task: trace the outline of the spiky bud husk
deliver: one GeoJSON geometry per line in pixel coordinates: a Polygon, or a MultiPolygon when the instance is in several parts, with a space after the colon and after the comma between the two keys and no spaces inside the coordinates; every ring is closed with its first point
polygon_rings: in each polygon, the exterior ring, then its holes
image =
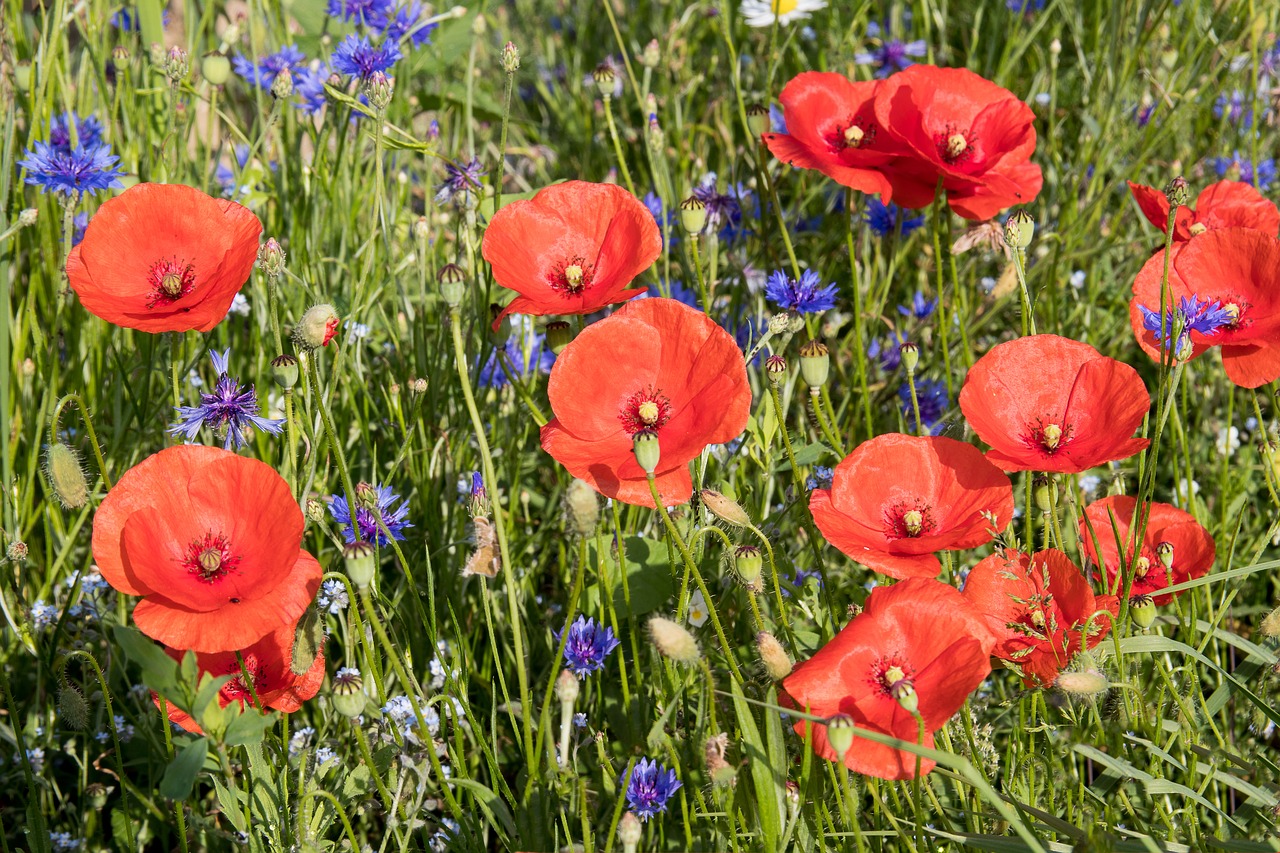
{"type": "Polygon", "coordinates": [[[654,616],[648,621],[648,628],[653,644],[661,654],[675,662],[685,664],[695,664],[700,658],[700,651],[697,639],[678,623],[663,617],[654,616]]]}
{"type": "Polygon", "coordinates": [[[55,495],[64,508],[75,509],[82,507],[89,501],[89,485],[79,458],[75,451],[60,441],[50,446],[46,454],[46,472],[55,495]]]}
{"type": "Polygon", "coordinates": [[[717,491],[710,489],[702,489],[699,494],[699,498],[704,506],[718,519],[736,527],[751,527],[751,519],[744,509],[734,500],[717,491]]]}
{"type": "Polygon", "coordinates": [[[784,648],[772,633],[761,631],[756,638],[756,645],[765,671],[769,678],[775,681],[780,681],[790,675],[793,669],[793,663],[784,648]]]}
{"type": "Polygon", "coordinates": [[[566,491],[565,501],[566,515],[574,532],[583,536],[589,536],[595,529],[599,519],[599,501],[596,492],[585,480],[575,478],[566,491]]]}
{"type": "Polygon", "coordinates": [[[88,702],[78,688],[69,683],[63,683],[59,690],[57,704],[60,720],[69,728],[79,731],[85,729],[88,723],[89,709],[88,702]]]}

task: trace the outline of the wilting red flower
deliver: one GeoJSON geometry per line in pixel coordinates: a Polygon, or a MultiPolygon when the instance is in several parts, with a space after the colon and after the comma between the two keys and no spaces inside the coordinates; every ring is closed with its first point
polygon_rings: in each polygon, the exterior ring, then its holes
{"type": "MultiPolygon", "coordinates": [[[[1237,386],[1254,388],[1280,378],[1280,240],[1256,230],[1241,228],[1214,230],[1174,247],[1170,263],[1166,317],[1186,300],[1197,300],[1201,309],[1197,316],[1189,317],[1187,328],[1191,349],[1189,357],[1194,359],[1213,346],[1220,346],[1226,375],[1237,386]]],[[[1161,251],[1149,259],[1135,278],[1130,306],[1131,324],[1140,346],[1153,358],[1159,359],[1161,285],[1165,255],[1161,251]],[[1148,323],[1143,308],[1156,314],[1156,320],[1148,323]]]]}
{"type": "Polygon", "coordinates": [[[1013,507],[1012,483],[972,445],[948,438],[884,434],[861,444],[834,469],[831,489],[814,489],[809,505],[818,528],[833,546],[863,565],[896,578],[937,576],[941,566],[936,551],[972,548],[992,541],[991,529],[1003,530],[1011,520],[1013,507]]]}
{"type": "MultiPolygon", "coordinates": [[[[990,673],[990,655],[995,640],[980,617],[957,590],[936,580],[916,578],[873,589],[862,611],[810,659],[802,663],[783,681],[784,701],[817,716],[849,715],[857,727],[913,742],[919,742],[918,722],[907,708],[913,701],[924,723],[923,747],[933,747],[933,733],[939,730],[990,673]]],[[[915,777],[916,755],[864,739],[858,739],[842,757],[846,766],[853,771],[885,779],[906,779],[915,777]]],[[[800,720],[793,728],[803,737],[811,729],[814,752],[830,761],[841,758],[830,745],[826,725],[800,720]]],[[[934,761],[921,759],[921,775],[934,768],[934,761]]]]}
{"type": "MultiPolygon", "coordinates": [[[[1215,543],[1211,534],[1188,513],[1169,504],[1152,502],[1147,523],[1139,550],[1130,596],[1153,595],[1156,605],[1165,605],[1180,593],[1159,595],[1161,590],[1206,575],[1215,560],[1215,543]]],[[[1123,586],[1115,581],[1121,566],[1116,536],[1124,543],[1126,568],[1133,560],[1131,529],[1137,504],[1136,498],[1120,495],[1097,500],[1085,508],[1085,517],[1080,520],[1079,536],[1085,555],[1105,569],[1108,589],[1123,592],[1123,586]],[[1086,522],[1096,535],[1101,552],[1100,557],[1086,522]],[[1114,528],[1111,519],[1112,513],[1115,517],[1114,528]]]]}
{"type": "Polygon", "coordinates": [[[285,480],[268,465],[218,448],[186,445],[161,450],[127,471],[99,506],[94,522],[91,550],[104,579],[122,593],[142,597],[134,609],[134,621],[143,633],[171,647],[205,653],[244,649],[285,625],[294,625],[315,596],[323,573],[315,558],[300,549],[304,524],[302,514],[285,480]]]}
{"type": "Polygon", "coordinates": [[[883,81],[875,99],[877,123],[887,128],[912,155],[909,160],[899,160],[887,173],[898,205],[919,209],[933,200],[940,179],[952,211],[969,220],[986,220],[1004,208],[1033,201],[1042,187],[1041,168],[1029,161],[1037,143],[1032,109],[1007,90],[966,69],[915,64],[883,81]]]}
{"type": "MultiPolygon", "coordinates": [[[[1203,188],[1193,206],[1179,206],[1175,220],[1174,241],[1184,242],[1205,231],[1236,227],[1243,227],[1264,232],[1274,238],[1280,230],[1280,210],[1251,185],[1240,181],[1223,180],[1203,188]]],[[[1146,218],[1161,232],[1166,230],[1170,203],[1162,190],[1129,181],[1128,185],[1132,194],[1146,218]]]]}
{"type": "Polygon", "coordinates": [[[496,282],[519,293],[494,322],[494,329],[507,314],[560,315],[587,314],[643,293],[645,287],[627,289],[634,278],[650,266],[662,252],[662,241],[655,219],[646,206],[620,186],[573,180],[543,188],[532,199],[515,201],[501,208],[486,228],[482,243],[482,256],[491,264],[496,282]]]}
{"type": "Polygon", "coordinates": [[[762,138],[776,158],[795,167],[817,170],[841,184],[866,193],[880,193],[887,204],[892,198],[893,188],[883,172],[903,148],[877,120],[874,100],[881,81],[853,82],[837,72],[803,72],[787,83],[780,96],[788,133],[765,133],[762,138]]]}
{"type": "Polygon", "coordinates": [[[751,398],[743,357],[733,338],[707,316],[672,299],[648,298],[630,304],[588,327],[557,356],[549,381],[548,394],[555,418],[541,429],[542,447],[573,474],[603,494],[626,503],[654,507],[646,476],[633,458],[634,435],[645,430],[657,433],[661,460],[655,474],[656,485],[666,505],[687,502],[693,489],[688,465],[707,445],[727,442],[738,436],[746,426],[751,398]]]}
{"type": "Polygon", "coordinates": [[[70,285],[88,311],[114,325],[150,332],[210,331],[224,319],[236,295],[247,280],[255,263],[262,226],[257,217],[244,206],[225,199],[215,199],[194,188],[178,184],[141,183],[105,202],[93,216],[82,240],[67,257],[66,270],[70,285]]]}
{"type": "Polygon", "coordinates": [[[959,397],[960,408],[978,436],[992,447],[986,458],[1005,471],[1035,471],[1077,473],[1110,461],[1128,458],[1148,446],[1148,439],[1131,437],[1142,423],[1151,401],[1139,374],[1130,366],[1100,354],[1090,345],[1055,335],[1041,334],[997,344],[970,369],[959,397]]]}
{"type": "Polygon", "coordinates": [[[1078,652],[1094,647],[1109,631],[1119,603],[1114,596],[1095,596],[1083,574],[1061,550],[1045,550],[1030,556],[1013,550],[989,556],[972,568],[965,582],[963,594],[985,620],[996,641],[992,655],[1020,669],[1026,686],[1049,685],[1078,652]]]}
{"type": "MultiPolygon", "coordinates": [[[[302,675],[296,675],[291,671],[292,651],[296,625],[287,625],[269,634],[241,652],[252,683],[253,691],[246,685],[235,651],[196,655],[199,671],[217,676],[233,675],[220,689],[217,701],[222,708],[238,701],[242,708],[252,705],[254,692],[262,708],[290,713],[297,711],[303,703],[316,695],[325,678],[325,662],[323,650],[319,650],[310,668],[302,675]]],[[[204,734],[203,730],[191,716],[169,703],[167,707],[169,719],[187,731],[196,734],[204,734]]],[[[166,650],[174,659],[181,660],[184,651],[170,648],[166,650]]]]}

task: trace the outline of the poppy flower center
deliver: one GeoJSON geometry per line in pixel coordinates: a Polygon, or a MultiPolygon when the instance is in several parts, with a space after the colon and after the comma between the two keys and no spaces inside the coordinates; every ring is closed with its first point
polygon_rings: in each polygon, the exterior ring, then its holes
{"type": "Polygon", "coordinates": [[[1146,577],[1151,567],[1151,561],[1147,556],[1143,555],[1138,558],[1135,569],[1135,578],[1142,579],[1146,577]]]}
{"type": "Polygon", "coordinates": [[[1203,233],[1209,229],[1204,223],[1196,222],[1190,226],[1189,231],[1192,236],[1195,236],[1203,233]]]}
{"type": "Polygon", "coordinates": [[[835,131],[827,136],[828,143],[833,151],[837,153],[846,149],[858,149],[870,146],[874,141],[876,134],[876,128],[874,122],[862,115],[851,116],[841,125],[837,125],[835,131]]]}
{"type": "Polygon", "coordinates": [[[147,304],[148,309],[159,304],[168,305],[189,294],[195,288],[196,278],[194,266],[180,261],[176,258],[158,260],[152,267],[147,276],[149,288],[150,300],[147,304]]]}
{"type": "Polygon", "coordinates": [[[651,386],[650,388],[636,392],[629,397],[618,415],[624,430],[631,436],[643,431],[656,431],[670,419],[672,412],[672,405],[669,399],[651,386]]]}
{"type": "Polygon", "coordinates": [[[798,0],[774,0],[772,7],[775,15],[785,15],[795,11],[798,5],[798,0]]]}
{"type": "Polygon", "coordinates": [[[886,535],[890,538],[916,538],[933,532],[937,526],[932,509],[922,502],[918,500],[911,503],[896,504],[885,511],[886,535]]]}
{"type": "Polygon", "coordinates": [[[960,163],[968,160],[973,151],[973,146],[962,131],[949,127],[946,132],[938,135],[935,140],[941,158],[948,164],[960,163]]]}
{"type": "Polygon", "coordinates": [[[232,701],[250,702],[259,684],[263,683],[265,672],[265,666],[252,654],[244,654],[244,672],[240,667],[238,662],[232,662],[224,674],[235,676],[223,686],[222,691],[223,695],[232,701]],[[246,684],[245,672],[247,672],[249,679],[246,684]]]}
{"type": "Polygon", "coordinates": [[[567,295],[576,295],[590,287],[593,281],[593,267],[587,263],[582,256],[573,257],[567,264],[562,264],[548,276],[548,282],[552,289],[567,295]]]}
{"type": "Polygon", "coordinates": [[[1051,419],[1047,422],[1043,419],[1037,419],[1036,423],[1029,425],[1027,434],[1023,439],[1025,443],[1044,452],[1048,455],[1053,455],[1066,446],[1072,439],[1074,430],[1070,424],[1060,423],[1058,419],[1051,419]]]}
{"type": "Polygon", "coordinates": [[[872,667],[870,682],[873,688],[882,694],[898,700],[904,695],[913,690],[913,671],[909,664],[896,657],[879,659],[872,667]]]}
{"type": "Polygon", "coordinates": [[[240,557],[233,554],[229,539],[224,535],[210,532],[189,544],[183,563],[188,572],[204,583],[214,583],[227,575],[238,571],[240,557]]]}
{"type": "Polygon", "coordinates": [[[844,130],[843,135],[846,145],[850,147],[859,147],[864,139],[866,135],[860,127],[854,124],[844,130]]]}

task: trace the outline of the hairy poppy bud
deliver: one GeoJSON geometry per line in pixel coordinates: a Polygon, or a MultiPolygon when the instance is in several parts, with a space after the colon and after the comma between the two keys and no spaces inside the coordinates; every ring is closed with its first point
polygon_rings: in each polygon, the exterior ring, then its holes
{"type": "Polygon", "coordinates": [[[765,361],[765,368],[768,380],[772,385],[777,386],[782,382],[786,374],[788,367],[787,361],[784,356],[775,354],[768,357],[765,361]]]}
{"type": "Polygon", "coordinates": [[[739,545],[734,552],[734,562],[735,570],[741,579],[749,586],[754,585],[760,578],[763,567],[762,549],[752,545],[739,545]]]}
{"type": "Polygon", "coordinates": [[[915,343],[909,342],[903,342],[899,347],[900,360],[904,368],[908,374],[914,374],[917,368],[919,361],[919,347],[915,343]]]}
{"type": "Polygon", "coordinates": [[[371,582],[377,567],[374,547],[368,542],[358,541],[346,545],[344,549],[344,561],[347,575],[353,584],[361,589],[367,588],[371,582]]]}
{"type": "Polygon", "coordinates": [[[363,713],[366,703],[361,675],[357,668],[345,667],[338,671],[333,680],[332,701],[335,709],[341,714],[349,718],[354,718],[363,713]]]}
{"type": "Polygon", "coordinates": [[[677,663],[694,664],[700,659],[700,652],[697,640],[682,626],[676,622],[662,617],[654,616],[648,622],[649,632],[654,645],[662,655],[677,663]]]}
{"type": "Polygon", "coordinates": [[[35,208],[26,208],[21,211],[18,217],[19,224],[23,227],[29,227],[35,224],[38,220],[38,210],[35,208]]]}
{"type": "Polygon", "coordinates": [[[1023,249],[1029,246],[1033,239],[1035,227],[1034,218],[1024,209],[1020,208],[1012,213],[1006,221],[1003,234],[1005,244],[1012,248],[1023,249]]]}
{"type": "Polygon", "coordinates": [[[501,56],[501,64],[503,69],[506,74],[513,74],[520,68],[520,55],[517,47],[513,42],[509,41],[504,45],[501,56]]]}
{"type": "Polygon", "coordinates": [[[201,66],[201,74],[212,86],[223,86],[229,78],[231,70],[231,63],[227,56],[219,52],[215,51],[205,55],[202,59],[201,66]]]}
{"type": "Polygon", "coordinates": [[[725,756],[728,746],[728,737],[727,733],[722,732],[708,739],[704,744],[704,759],[707,771],[714,787],[726,787],[735,783],[737,770],[726,761],[725,756]]]}
{"type": "Polygon", "coordinates": [[[641,56],[641,63],[644,67],[651,68],[656,68],[661,60],[661,49],[657,39],[652,39],[645,47],[641,56]]]}
{"type": "Polygon", "coordinates": [[[838,714],[827,720],[826,731],[829,744],[841,760],[852,746],[854,738],[853,730],[855,726],[854,720],[847,714],[838,714]]]}
{"type": "Polygon", "coordinates": [[[54,492],[59,501],[65,508],[74,509],[82,507],[89,501],[89,486],[79,459],[75,451],[60,441],[49,447],[46,456],[46,471],[54,492]]]}
{"type": "Polygon", "coordinates": [[[257,257],[258,266],[267,276],[273,279],[279,278],[284,273],[286,256],[278,241],[274,238],[268,238],[260,248],[257,257]]]}
{"type": "Polygon", "coordinates": [[[569,323],[564,321],[552,321],[547,324],[545,330],[545,339],[552,352],[558,355],[573,341],[573,332],[569,323]]]}
{"type": "Polygon", "coordinates": [[[702,232],[706,225],[707,219],[706,204],[695,196],[691,196],[680,202],[680,224],[688,235],[696,235],[702,232]]]}
{"type": "Polygon", "coordinates": [[[642,430],[633,437],[633,450],[637,463],[645,473],[651,475],[655,472],[660,460],[660,447],[657,433],[651,430],[642,430]]]}
{"type": "Polygon", "coordinates": [[[1143,594],[1134,596],[1130,599],[1130,613],[1134,623],[1145,632],[1153,623],[1157,614],[1157,609],[1151,596],[1143,594]]]}
{"type": "Polygon", "coordinates": [[[10,542],[6,548],[5,556],[11,562],[19,564],[25,562],[28,556],[29,552],[28,546],[21,540],[15,540],[10,542]]]}
{"type": "Polygon", "coordinates": [[[599,503],[595,490],[583,480],[575,478],[570,484],[566,491],[565,503],[567,516],[575,532],[583,536],[588,536],[594,531],[599,519],[599,503]]]}
{"type": "Polygon", "coordinates": [[[618,823],[618,837],[624,848],[624,853],[635,853],[636,848],[642,838],[643,832],[642,823],[634,812],[627,811],[618,823]]]}
{"type": "Polygon", "coordinates": [[[293,336],[296,344],[302,349],[311,350],[326,346],[337,334],[341,321],[334,307],[327,303],[322,303],[308,309],[294,330],[293,336]]]}
{"type": "Polygon", "coordinates": [[[1266,636],[1274,639],[1280,636],[1280,606],[1270,612],[1263,620],[1260,626],[1260,631],[1266,636]]]}
{"type": "Polygon", "coordinates": [[[1109,683],[1105,676],[1095,668],[1078,671],[1070,670],[1062,672],[1058,677],[1055,683],[1056,687],[1066,693],[1079,696],[1090,696],[1099,694],[1108,689],[1109,683]]]}
{"type": "Polygon", "coordinates": [[[298,360],[295,356],[288,354],[281,354],[271,361],[274,382],[282,389],[289,390],[295,386],[299,378],[299,365],[298,360]]]}
{"type": "Polygon", "coordinates": [[[1189,185],[1184,177],[1179,176],[1172,179],[1166,187],[1165,192],[1166,197],[1171,207],[1175,208],[1181,206],[1186,206],[1189,200],[1189,185]]]}
{"type": "Polygon", "coordinates": [[[830,361],[828,348],[818,340],[811,340],[800,348],[801,374],[807,384],[812,388],[820,388],[828,382],[830,361]]]}
{"type": "Polygon", "coordinates": [[[82,693],[73,685],[65,683],[59,688],[57,704],[60,719],[68,727],[77,731],[82,730],[87,726],[89,713],[89,705],[82,693]]]}
{"type": "Polygon", "coordinates": [[[755,102],[746,107],[747,122],[752,135],[758,139],[763,134],[770,129],[770,118],[769,109],[762,104],[755,102]]]}
{"type": "Polygon", "coordinates": [[[288,99],[293,93],[294,89],[292,73],[288,67],[283,67],[276,74],[273,80],[270,88],[270,92],[273,97],[280,100],[288,99]]]}
{"type": "Polygon", "coordinates": [[[563,705],[572,706],[576,701],[580,692],[579,680],[570,669],[563,669],[557,679],[554,689],[557,700],[563,705]]]}
{"type": "Polygon", "coordinates": [[[449,263],[442,267],[436,275],[441,288],[441,295],[448,307],[455,308],[460,304],[465,294],[464,283],[465,275],[462,269],[455,264],[449,263]]]}
{"type": "Polygon", "coordinates": [[[1174,546],[1172,542],[1166,541],[1161,541],[1156,545],[1155,552],[1162,566],[1167,570],[1172,568],[1174,557],[1174,546]]]}
{"type": "Polygon", "coordinates": [[[775,681],[780,681],[790,675],[793,668],[793,664],[789,656],[781,644],[771,632],[759,632],[756,638],[756,645],[765,671],[769,678],[775,681]]]}
{"type": "Polygon", "coordinates": [[[751,519],[744,509],[734,500],[717,491],[709,489],[704,489],[699,492],[699,497],[705,507],[718,519],[734,526],[741,527],[751,526],[751,519]]]}

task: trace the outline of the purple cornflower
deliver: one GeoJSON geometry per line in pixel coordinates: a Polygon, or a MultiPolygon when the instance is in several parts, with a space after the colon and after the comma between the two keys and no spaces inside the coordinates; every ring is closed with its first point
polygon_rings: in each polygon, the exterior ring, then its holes
{"type": "Polygon", "coordinates": [[[1249,159],[1242,157],[1239,151],[1234,151],[1232,157],[1218,157],[1213,160],[1214,169],[1219,177],[1234,180],[1239,180],[1252,185],[1261,190],[1266,190],[1276,177],[1276,167],[1274,159],[1261,160],[1256,165],[1249,159]]]}
{"type": "Polygon", "coordinates": [[[389,0],[329,0],[326,11],[329,16],[363,25],[368,23],[388,5],[389,0]]]}
{"type": "Polygon", "coordinates": [[[721,238],[727,242],[739,235],[743,212],[743,201],[751,202],[751,192],[740,183],[727,186],[725,194],[719,193],[716,188],[717,174],[709,171],[703,178],[701,182],[692,192],[692,196],[702,201],[705,206],[707,217],[705,230],[719,229],[721,238]]]}
{"type": "MultiPolygon", "coordinates": [[[[802,591],[806,583],[811,579],[816,580],[818,586],[822,587],[821,573],[816,570],[805,570],[798,567],[790,581],[790,585],[797,591],[802,591]]],[[[785,596],[791,597],[792,593],[787,588],[783,587],[782,591],[785,596]]]]}
{"type": "Polygon", "coordinates": [[[228,376],[227,365],[230,349],[222,353],[211,351],[211,358],[218,378],[211,393],[201,394],[200,406],[177,406],[179,420],[166,431],[174,435],[181,435],[188,441],[194,440],[202,427],[210,427],[216,436],[223,438],[224,450],[239,449],[249,440],[255,427],[274,435],[281,434],[285,421],[258,416],[258,405],[255,388],[251,384],[242,388],[237,379],[228,376]]]}
{"type": "Polygon", "coordinates": [[[650,212],[659,228],[664,233],[669,244],[673,246],[679,241],[679,232],[682,229],[670,227],[678,222],[678,211],[669,206],[666,210],[666,218],[664,223],[663,216],[663,206],[661,198],[655,193],[650,191],[643,197],[642,201],[650,212]]]}
{"type": "Polygon", "coordinates": [[[70,151],[62,150],[46,142],[34,142],[34,150],[28,149],[25,153],[26,158],[17,163],[27,171],[26,183],[39,186],[43,192],[55,191],[69,195],[77,193],[91,194],[104,189],[123,186],[118,179],[124,173],[115,168],[118,160],[106,143],[86,148],[83,144],[70,151]]]}
{"type": "MultiPolygon", "coordinates": [[[[917,400],[919,405],[921,422],[932,433],[940,424],[949,404],[949,399],[945,382],[938,380],[921,379],[916,381],[917,400]]],[[[914,428],[914,410],[912,404],[909,384],[903,382],[898,391],[898,396],[902,404],[902,412],[909,425],[914,428]]]]}
{"type": "MultiPolygon", "coordinates": [[[[359,528],[361,541],[373,542],[380,546],[387,546],[392,539],[400,541],[405,540],[401,530],[414,525],[405,520],[408,510],[408,504],[405,500],[397,507],[391,506],[401,498],[394,494],[389,486],[375,487],[378,512],[386,529],[391,535],[388,540],[371,509],[357,505],[355,521],[359,528]]],[[[351,543],[355,541],[355,532],[353,528],[349,502],[345,496],[332,495],[328,507],[330,514],[334,520],[343,525],[344,542],[351,543]]]]}
{"type": "Polygon", "coordinates": [[[682,786],[675,772],[654,761],[642,757],[635,765],[628,776],[625,771],[620,783],[626,786],[626,797],[631,810],[643,821],[658,814],[665,812],[669,798],[682,786]]]}
{"type": "Polygon", "coordinates": [[[474,158],[466,164],[445,161],[445,180],[437,186],[435,201],[441,204],[457,200],[465,203],[470,200],[472,193],[480,191],[483,186],[482,178],[488,173],[479,160],[474,158]]]}
{"type": "Polygon", "coordinates": [[[1158,103],[1154,101],[1145,106],[1138,106],[1133,109],[1133,118],[1138,127],[1146,127],[1150,122],[1158,103]]]}
{"type": "Polygon", "coordinates": [[[875,339],[868,345],[867,352],[868,358],[878,361],[882,370],[887,373],[895,371],[901,363],[901,354],[900,347],[907,340],[898,332],[892,330],[883,342],[879,339],[875,339]]]}
{"type": "Polygon", "coordinates": [[[1236,323],[1237,314],[1217,301],[1201,301],[1195,294],[1181,297],[1178,306],[1168,308],[1162,318],[1161,312],[1139,305],[1143,318],[1143,325],[1146,330],[1153,332],[1163,348],[1168,349],[1176,331],[1180,331],[1174,351],[1181,349],[1181,345],[1190,340],[1190,333],[1194,332],[1206,336],[1212,336],[1222,329],[1236,323]]]}
{"type": "Polygon", "coordinates": [[[308,114],[313,115],[319,113],[325,105],[326,101],[325,85],[331,73],[330,69],[326,65],[316,64],[302,68],[294,74],[294,92],[301,100],[295,104],[298,109],[308,114]]]}
{"type": "Polygon", "coordinates": [[[1012,12],[1030,16],[1029,15],[1043,10],[1047,0],[1006,0],[1006,7],[1012,12]]]}
{"type": "MultiPolygon", "coordinates": [[[[567,626],[568,635],[563,653],[566,665],[571,670],[581,679],[603,668],[607,657],[620,643],[609,627],[596,624],[594,619],[587,619],[580,615],[575,622],[567,626]]],[[[560,641],[562,632],[553,632],[556,642],[560,641]]]]}
{"type": "MultiPolygon", "coordinates": [[[[110,22],[117,29],[128,32],[136,32],[141,30],[140,18],[132,7],[125,7],[112,14],[110,22]]],[[[170,13],[166,8],[162,13],[162,26],[167,27],[169,23],[170,13]]]]}
{"type": "Polygon", "coordinates": [[[276,77],[282,70],[288,69],[293,77],[301,73],[306,57],[295,45],[286,45],[277,52],[261,57],[256,64],[250,59],[241,55],[233,56],[233,67],[236,73],[249,83],[269,92],[276,77]]]}
{"type": "Polygon", "coordinates": [[[63,152],[71,152],[73,148],[72,139],[72,128],[74,128],[76,145],[86,148],[92,148],[102,143],[102,126],[96,117],[92,115],[81,118],[72,110],[54,118],[51,124],[50,133],[48,142],[55,148],[63,152]]]}
{"type": "Polygon", "coordinates": [[[920,320],[927,319],[934,311],[937,305],[937,299],[927,300],[921,291],[917,290],[914,295],[910,306],[902,305],[897,306],[898,312],[903,316],[910,316],[920,320]]]}
{"type": "Polygon", "coordinates": [[[72,243],[73,247],[79,244],[83,238],[90,219],[90,214],[86,212],[77,213],[73,220],[73,234],[72,243]]]}
{"type": "Polygon", "coordinates": [[[437,25],[424,23],[425,11],[422,3],[417,0],[407,0],[407,2],[392,2],[385,0],[385,2],[375,4],[367,21],[370,29],[392,43],[408,42],[411,47],[418,48],[430,43],[430,35],[437,25]]]}
{"type": "Polygon", "coordinates": [[[819,276],[814,270],[803,270],[799,281],[790,278],[782,271],[776,271],[770,275],[766,283],[765,294],[767,299],[779,307],[794,310],[802,314],[816,313],[828,310],[834,307],[837,288],[834,283],[823,286],[819,276]]]}
{"type": "Polygon", "coordinates": [[[782,134],[788,134],[788,130],[785,118],[785,113],[779,104],[770,104],[769,109],[771,132],[782,134]]]}
{"type": "Polygon", "coordinates": [[[501,388],[507,386],[511,380],[506,368],[511,369],[518,378],[534,373],[549,374],[555,361],[555,354],[545,344],[544,335],[536,332],[530,323],[523,334],[513,334],[501,348],[493,353],[480,371],[478,381],[482,387],[501,388]]]}
{"type": "Polygon", "coordinates": [[[366,38],[353,34],[347,37],[333,52],[330,63],[336,72],[357,77],[363,81],[368,81],[375,72],[387,73],[395,63],[401,59],[401,53],[394,41],[385,40],[375,46],[366,38]]]}
{"type": "Polygon", "coordinates": [[[908,42],[893,38],[886,37],[885,28],[876,22],[870,22],[867,28],[867,38],[879,41],[879,46],[870,51],[866,51],[855,54],[854,61],[858,64],[875,66],[875,76],[883,79],[914,64],[913,58],[924,57],[927,53],[927,43],[923,40],[915,40],[908,42]]]}
{"type": "Polygon", "coordinates": [[[902,236],[906,236],[923,225],[924,221],[924,214],[914,217],[906,217],[903,210],[895,204],[885,204],[877,198],[870,198],[867,203],[863,218],[875,234],[882,237],[895,233],[900,227],[902,236]]]}
{"type": "Polygon", "coordinates": [[[1237,89],[1228,94],[1224,93],[1217,97],[1213,110],[1215,117],[1221,118],[1225,115],[1229,123],[1234,125],[1243,123],[1243,127],[1248,128],[1252,122],[1252,110],[1247,107],[1245,94],[1241,90],[1237,89]]]}

